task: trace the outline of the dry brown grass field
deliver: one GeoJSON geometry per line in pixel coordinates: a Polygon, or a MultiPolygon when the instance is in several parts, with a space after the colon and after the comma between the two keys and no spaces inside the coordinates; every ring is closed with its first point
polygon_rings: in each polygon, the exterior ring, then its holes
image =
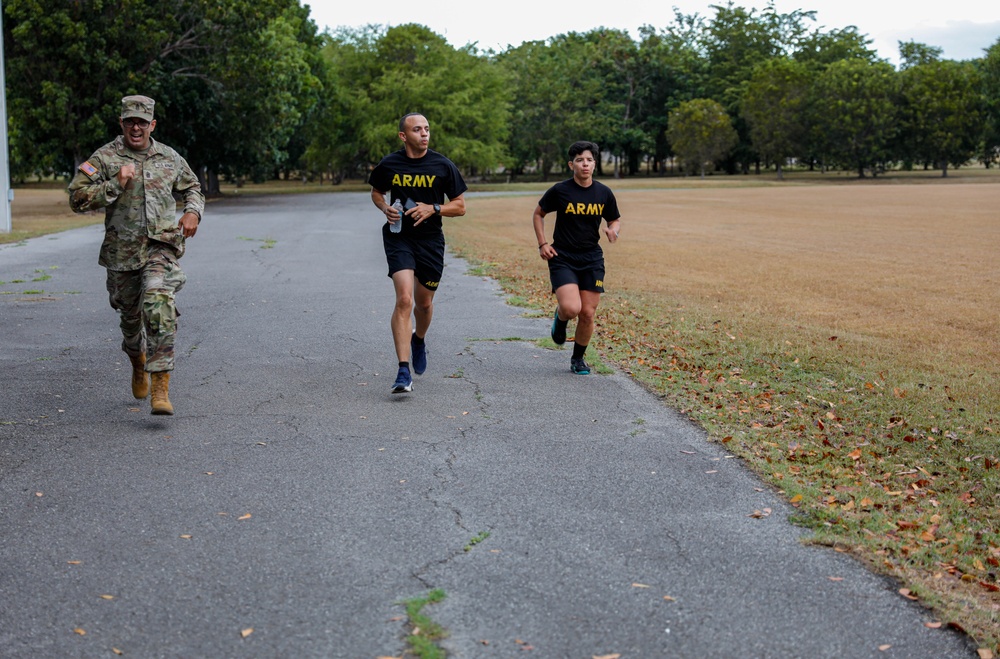
{"type": "MultiPolygon", "coordinates": [[[[622,213],[621,241],[605,247],[608,274],[590,354],[627,372],[705,428],[710,438],[742,458],[797,509],[796,521],[812,532],[809,541],[850,552],[875,570],[898,578],[905,595],[930,607],[931,623],[965,629],[986,652],[1000,653],[1000,301],[1000,172],[965,169],[946,178],[919,172],[863,181],[847,175],[791,175],[784,184],[765,177],[643,178],[607,182],[616,192],[622,213]]],[[[546,184],[479,185],[478,190],[511,192],[494,196],[468,196],[468,215],[445,223],[450,248],[499,281],[514,301],[547,316],[555,303],[531,228],[531,213],[546,184]]],[[[6,242],[101,220],[100,215],[74,216],[68,210],[63,186],[17,190],[13,207],[14,233],[0,238],[6,242]]],[[[247,186],[240,194],[366,189],[273,182],[263,187],[247,186]]]]}

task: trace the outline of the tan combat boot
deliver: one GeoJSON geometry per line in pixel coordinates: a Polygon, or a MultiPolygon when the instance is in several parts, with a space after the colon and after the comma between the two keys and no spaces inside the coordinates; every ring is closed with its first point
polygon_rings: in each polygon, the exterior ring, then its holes
{"type": "Polygon", "coordinates": [[[170,372],[155,372],[151,374],[152,386],[151,409],[151,414],[158,415],[173,415],[173,408],[168,398],[169,382],[170,376],[170,372]]]}
{"type": "Polygon", "coordinates": [[[144,369],[146,361],[146,355],[143,353],[136,357],[129,356],[132,366],[132,373],[131,384],[133,396],[137,399],[145,399],[149,394],[149,377],[144,369]]]}

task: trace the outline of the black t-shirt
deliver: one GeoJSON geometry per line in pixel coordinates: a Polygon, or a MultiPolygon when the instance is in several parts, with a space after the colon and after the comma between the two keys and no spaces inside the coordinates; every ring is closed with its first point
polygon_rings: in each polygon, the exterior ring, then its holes
{"type": "MultiPolygon", "coordinates": [[[[405,150],[401,149],[385,156],[370,174],[369,185],[381,192],[391,192],[390,204],[400,199],[405,206],[407,200],[429,204],[441,204],[462,194],[467,190],[467,186],[458,169],[449,159],[439,153],[429,149],[422,158],[413,159],[406,156],[405,150]]],[[[415,235],[441,234],[443,221],[438,213],[414,227],[412,218],[405,217],[402,231],[415,235]]]]}
{"type": "Polygon", "coordinates": [[[556,212],[556,219],[553,237],[553,247],[557,252],[561,250],[576,253],[585,253],[599,250],[600,228],[602,218],[608,222],[619,219],[620,215],[615,196],[609,187],[597,181],[593,181],[589,187],[582,187],[572,178],[556,184],[546,191],[538,203],[544,213],[556,212]]]}

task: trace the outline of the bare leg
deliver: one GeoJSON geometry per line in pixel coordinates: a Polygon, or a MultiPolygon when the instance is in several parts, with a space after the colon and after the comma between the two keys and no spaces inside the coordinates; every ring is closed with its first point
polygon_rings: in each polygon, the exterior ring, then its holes
{"type": "Polygon", "coordinates": [[[425,337],[431,323],[433,312],[433,299],[435,291],[427,288],[418,282],[413,292],[415,304],[413,310],[415,322],[415,332],[418,337],[423,338],[425,337]]]}
{"type": "Polygon", "coordinates": [[[561,321],[567,321],[577,317],[580,314],[582,305],[581,298],[581,292],[577,284],[564,284],[556,290],[558,309],[558,316],[561,321]]]}
{"type": "Polygon", "coordinates": [[[391,318],[391,328],[398,362],[409,362],[410,356],[410,342],[412,330],[411,314],[414,306],[414,285],[415,279],[413,270],[403,270],[395,272],[392,276],[396,297],[396,302],[391,318]]]}
{"type": "Polygon", "coordinates": [[[594,328],[594,319],[599,302],[601,294],[593,291],[579,291],[581,306],[575,335],[574,342],[580,345],[588,345],[593,334],[594,328]]]}

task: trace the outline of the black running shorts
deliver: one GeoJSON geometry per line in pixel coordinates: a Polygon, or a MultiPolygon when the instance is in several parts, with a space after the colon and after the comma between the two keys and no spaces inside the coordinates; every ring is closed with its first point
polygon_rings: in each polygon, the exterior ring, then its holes
{"type": "Polygon", "coordinates": [[[413,270],[417,281],[427,289],[436,290],[442,277],[444,262],[445,241],[443,233],[415,238],[404,233],[394,234],[389,229],[389,223],[384,223],[382,230],[389,277],[400,270],[413,270]]]}
{"type": "Polygon", "coordinates": [[[560,287],[567,284],[576,284],[580,290],[592,291],[600,293],[604,292],[605,267],[603,253],[599,251],[583,254],[573,254],[557,250],[558,254],[548,261],[549,270],[553,293],[560,287]]]}

